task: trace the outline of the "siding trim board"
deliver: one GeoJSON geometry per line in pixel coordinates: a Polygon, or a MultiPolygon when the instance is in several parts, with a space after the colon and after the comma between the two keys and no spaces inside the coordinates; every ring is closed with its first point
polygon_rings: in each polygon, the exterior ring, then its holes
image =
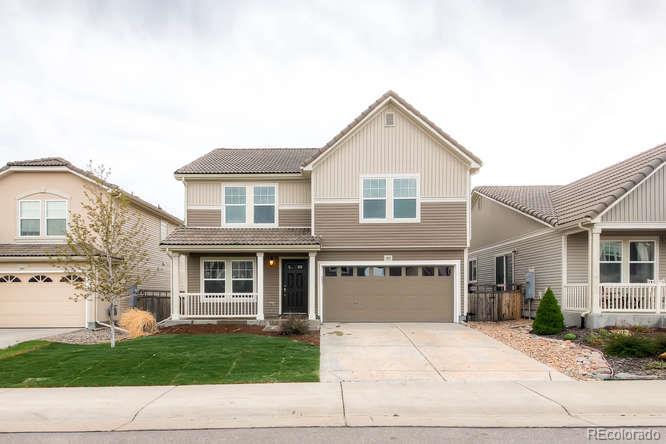
{"type": "Polygon", "coordinates": [[[527,235],[515,238],[492,245],[485,247],[473,250],[471,254],[476,254],[484,251],[497,248],[514,243],[545,235],[551,233],[555,232],[555,230],[545,230],[536,232],[527,235]]]}
{"type": "Polygon", "coordinates": [[[317,279],[318,315],[320,320],[324,320],[323,305],[323,300],[324,296],[323,287],[324,267],[331,266],[383,266],[387,267],[394,266],[407,266],[411,265],[416,266],[420,265],[431,266],[454,266],[453,278],[454,278],[453,323],[459,323],[462,315],[461,310],[461,261],[457,259],[455,260],[392,260],[388,261],[348,260],[326,260],[318,262],[317,273],[317,279]]]}

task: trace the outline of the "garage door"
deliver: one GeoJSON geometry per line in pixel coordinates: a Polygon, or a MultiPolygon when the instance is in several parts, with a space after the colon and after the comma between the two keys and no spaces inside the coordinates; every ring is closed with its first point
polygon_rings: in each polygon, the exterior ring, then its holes
{"type": "Polygon", "coordinates": [[[347,266],[343,267],[324,267],[323,286],[323,317],[325,321],[354,322],[452,322],[454,309],[454,268],[450,266],[406,266],[386,267],[347,266]]]}
{"type": "Polygon", "coordinates": [[[73,293],[73,287],[65,282],[59,282],[64,276],[56,274],[47,274],[30,275],[19,274],[15,275],[0,275],[0,293],[0,327],[7,328],[34,327],[83,327],[85,320],[85,305],[83,301],[75,302],[70,299],[73,293]]]}

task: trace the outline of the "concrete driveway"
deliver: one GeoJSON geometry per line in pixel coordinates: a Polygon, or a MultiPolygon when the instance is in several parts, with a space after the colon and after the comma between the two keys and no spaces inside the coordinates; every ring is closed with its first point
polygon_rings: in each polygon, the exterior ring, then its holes
{"type": "Polygon", "coordinates": [[[48,337],[77,330],[79,329],[65,328],[42,328],[32,329],[28,328],[10,329],[0,328],[0,349],[3,349],[24,341],[33,340],[48,337]]]}
{"type": "Polygon", "coordinates": [[[565,380],[570,378],[514,349],[509,347],[478,331],[459,324],[433,323],[326,323],[321,326],[321,346],[320,377],[322,382],[341,381],[439,381],[459,382],[565,380]]]}

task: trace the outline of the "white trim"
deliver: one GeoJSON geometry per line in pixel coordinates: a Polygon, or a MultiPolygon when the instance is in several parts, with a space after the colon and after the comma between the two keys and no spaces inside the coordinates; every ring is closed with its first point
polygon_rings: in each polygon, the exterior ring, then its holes
{"type": "Polygon", "coordinates": [[[466,160],[469,168],[481,168],[478,163],[449,141],[437,131],[391,96],[389,96],[377,106],[360,121],[348,130],[346,134],[329,147],[320,155],[302,168],[305,171],[311,171],[318,162],[325,158],[334,150],[345,141],[349,139],[355,132],[355,130],[363,125],[370,119],[380,112],[387,103],[391,102],[395,104],[404,112],[417,122],[427,129],[428,129],[432,136],[441,141],[449,150],[454,152],[459,156],[466,160]]]}
{"type": "Polygon", "coordinates": [[[501,247],[515,242],[518,242],[547,234],[553,233],[555,231],[551,229],[552,230],[546,230],[538,231],[531,233],[527,235],[505,241],[482,248],[478,249],[472,251],[473,254],[477,254],[483,251],[501,247]]]}
{"type": "Polygon", "coordinates": [[[307,210],[311,209],[311,205],[309,204],[280,204],[278,209],[284,209],[288,210],[295,209],[303,209],[303,210],[307,209],[307,210]]]}
{"type": "MultiPolygon", "coordinates": [[[[470,283],[474,284],[478,283],[478,258],[475,256],[471,256],[471,258],[468,254],[467,262],[468,264],[471,262],[476,262],[476,279],[474,280],[469,280],[469,276],[467,276],[468,283],[470,283]]],[[[468,266],[468,272],[469,270],[469,264],[468,266]]]]}
{"type": "Polygon", "coordinates": [[[652,229],[657,230],[661,230],[666,229],[666,223],[653,222],[641,223],[630,223],[619,222],[615,223],[599,223],[594,225],[605,230],[648,230],[652,229]]]}
{"type": "MultiPolygon", "coordinates": [[[[515,284],[515,254],[513,250],[509,251],[503,252],[494,255],[493,268],[494,282],[494,286],[497,287],[501,285],[497,283],[497,263],[496,259],[499,257],[506,258],[506,256],[511,256],[511,262],[512,270],[511,272],[512,282],[507,282],[507,274],[506,259],[504,259],[504,274],[503,278],[504,284],[501,284],[506,292],[506,286],[515,284]]],[[[478,261],[477,263],[477,272],[478,270],[478,261]]]]}
{"type": "Polygon", "coordinates": [[[187,181],[183,179],[182,181],[184,188],[184,216],[183,220],[186,228],[188,224],[188,214],[187,216],[188,210],[188,206],[189,202],[188,195],[187,181]]]}
{"type": "Polygon", "coordinates": [[[252,275],[256,282],[257,305],[257,309],[256,320],[263,320],[265,316],[264,307],[264,252],[256,252],[256,276],[252,275]]]}
{"type": "Polygon", "coordinates": [[[320,245],[190,245],[184,244],[182,245],[170,245],[162,246],[162,248],[169,251],[186,252],[201,252],[216,253],[233,251],[234,252],[251,252],[253,253],[259,250],[266,252],[297,252],[320,251],[320,245]]]}
{"type": "Polygon", "coordinates": [[[45,209],[42,200],[38,199],[17,199],[16,202],[17,207],[16,214],[16,236],[21,239],[36,239],[45,237],[44,219],[44,215],[45,209]],[[21,212],[21,202],[32,203],[38,203],[40,212],[39,217],[39,231],[40,231],[38,235],[21,235],[21,220],[25,219],[30,220],[36,220],[33,218],[26,218],[22,217],[21,212]]]}
{"type": "Polygon", "coordinates": [[[326,322],[323,316],[323,268],[329,266],[408,266],[412,265],[417,266],[454,266],[454,306],[453,323],[459,323],[461,315],[460,309],[461,289],[460,275],[461,263],[459,259],[454,260],[416,260],[364,261],[337,261],[333,260],[329,261],[319,261],[317,270],[318,280],[319,317],[322,322],[326,322]]]}
{"type": "MultiPolygon", "coordinates": [[[[41,190],[28,192],[18,195],[17,198],[23,200],[35,195],[40,194],[48,194],[60,197],[59,201],[60,200],[68,200],[72,197],[68,194],[60,191],[57,191],[52,189],[42,188],[41,190]]],[[[57,200],[59,199],[54,199],[57,200]]]]}
{"type": "Polygon", "coordinates": [[[471,245],[471,199],[471,175],[469,174],[467,175],[466,192],[466,246],[469,248],[471,245]]]}
{"type": "Polygon", "coordinates": [[[357,204],[359,203],[359,199],[358,197],[356,198],[341,198],[321,199],[313,200],[313,204],[357,204]]]}
{"type": "Polygon", "coordinates": [[[565,287],[568,282],[568,235],[564,234],[562,235],[561,244],[561,294],[564,299],[565,293],[565,287]]]}
{"type": "MultiPolygon", "coordinates": [[[[206,301],[204,282],[204,261],[223,261],[225,264],[225,290],[224,294],[239,294],[239,292],[233,292],[233,275],[232,277],[233,262],[243,262],[250,261],[253,265],[253,291],[250,293],[246,293],[249,295],[257,293],[257,256],[204,256],[200,257],[200,290],[199,292],[202,296],[202,301],[206,301]]],[[[239,280],[249,280],[247,279],[236,279],[239,280]]]]}
{"type": "Polygon", "coordinates": [[[424,203],[463,203],[468,202],[468,199],[461,197],[421,197],[421,202],[424,203]]]}
{"type": "MultiPolygon", "coordinates": [[[[359,178],[359,195],[358,204],[359,224],[404,223],[420,223],[421,219],[420,182],[420,174],[416,173],[413,174],[409,173],[388,173],[384,174],[361,174],[359,178]],[[394,190],[394,183],[395,179],[412,179],[416,181],[416,213],[415,218],[395,218],[394,213],[394,205],[395,201],[394,190]],[[369,219],[364,217],[364,202],[367,198],[364,198],[364,181],[367,179],[384,179],[385,183],[385,218],[381,219],[377,219],[373,218],[369,219]]],[[[373,200],[380,200],[379,198],[373,200]]]]}
{"type": "Polygon", "coordinates": [[[454,249],[458,250],[462,250],[466,247],[463,245],[434,245],[419,245],[397,246],[385,245],[363,246],[354,245],[352,246],[335,245],[322,248],[322,250],[387,250],[406,249],[411,250],[415,249],[436,250],[454,249]]]}
{"type": "Polygon", "coordinates": [[[646,181],[660,170],[666,163],[662,163],[648,175],[640,181],[633,187],[614,202],[593,219],[592,222],[601,222],[603,216],[632,193],[646,181]]]}
{"type": "Polygon", "coordinates": [[[28,275],[41,274],[65,274],[67,270],[54,268],[55,269],[37,269],[19,270],[11,269],[7,270],[3,269],[0,269],[0,274],[4,275],[7,274],[15,274],[13,275],[20,274],[25,275],[30,274],[28,275]]]}
{"type": "Polygon", "coordinates": [[[44,201],[44,210],[43,214],[44,218],[44,234],[43,236],[49,239],[62,239],[66,238],[69,227],[69,201],[65,199],[48,199],[44,201]],[[48,202],[65,202],[65,234],[61,235],[48,235],[48,225],[47,223],[49,219],[54,219],[58,220],[61,218],[48,218],[48,202]]]}
{"type": "Polygon", "coordinates": [[[316,318],[316,274],[316,252],[309,252],[308,257],[308,320],[315,320],[316,318]]]}
{"type": "MultiPolygon", "coordinates": [[[[630,267],[631,263],[630,256],[630,242],[653,242],[654,246],[654,261],[634,262],[635,263],[650,263],[654,264],[653,271],[654,272],[653,276],[655,280],[659,280],[659,269],[660,241],[659,236],[624,235],[617,235],[605,236],[601,235],[599,248],[606,241],[615,241],[621,243],[622,260],[621,261],[621,281],[618,283],[630,283],[630,267]]],[[[604,282],[600,281],[600,284],[612,284],[615,282],[604,282]]],[[[599,259],[598,267],[600,276],[600,264],[603,262],[599,259]]],[[[615,262],[604,262],[602,263],[617,263],[615,262]]]]}
{"type": "Polygon", "coordinates": [[[554,228],[554,226],[544,221],[533,216],[518,209],[501,202],[493,198],[479,192],[475,190],[472,194],[476,194],[491,201],[526,217],[532,220],[540,223],[550,228],[554,228]]]}
{"type": "MultiPolygon", "coordinates": [[[[464,315],[466,320],[469,309],[468,311],[468,297],[469,291],[468,293],[469,287],[468,277],[469,271],[469,261],[468,248],[465,248],[463,255],[463,265],[462,263],[463,271],[462,269],[463,275],[463,317],[464,315]]],[[[478,261],[477,263],[477,271],[478,269],[478,261]]]]}
{"type": "MultiPolygon", "coordinates": [[[[278,207],[279,198],[278,183],[248,182],[230,183],[222,183],[221,222],[222,228],[275,228],[279,226],[279,205],[278,207]],[[274,187],[274,223],[254,223],[254,211],[255,207],[254,198],[255,187],[274,187]],[[245,188],[245,223],[227,223],[226,218],[226,188],[245,188]]],[[[239,204],[229,204],[229,206],[234,206],[239,207],[243,205],[239,204]]]]}
{"type": "Polygon", "coordinates": [[[186,210],[222,210],[222,207],[219,205],[189,205],[186,210]]]}

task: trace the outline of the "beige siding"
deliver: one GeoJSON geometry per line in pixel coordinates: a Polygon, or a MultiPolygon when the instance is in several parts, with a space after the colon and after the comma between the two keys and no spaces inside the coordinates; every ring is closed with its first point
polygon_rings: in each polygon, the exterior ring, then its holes
{"type": "Polygon", "coordinates": [[[187,214],[187,223],[189,227],[221,227],[221,209],[188,209],[187,214]]]}
{"type": "Polygon", "coordinates": [[[588,282],[588,235],[587,231],[586,231],[567,236],[567,279],[568,283],[584,283],[588,282]]]}
{"type": "Polygon", "coordinates": [[[602,218],[602,222],[662,222],[666,221],[666,170],[662,167],[612,208],[602,218]]]}
{"type": "Polygon", "coordinates": [[[279,227],[305,227],[309,228],[311,223],[311,209],[283,209],[285,208],[279,210],[279,227]]]}
{"type": "Polygon", "coordinates": [[[425,197],[467,197],[468,177],[468,169],[464,162],[431,135],[418,123],[392,105],[387,105],[357,129],[317,164],[312,171],[313,192],[315,201],[326,199],[357,199],[359,195],[359,177],[365,174],[401,173],[420,173],[421,195],[425,197]],[[389,110],[395,113],[395,127],[384,127],[383,114],[389,110]]]}
{"type": "Polygon", "coordinates": [[[461,264],[460,271],[460,311],[460,315],[464,315],[464,299],[466,290],[464,284],[464,275],[465,271],[464,262],[464,250],[435,250],[427,251],[405,250],[356,251],[328,251],[322,251],[317,254],[317,261],[377,261],[384,260],[384,255],[391,255],[394,261],[409,260],[421,260],[425,261],[430,260],[459,260],[461,264]]]}
{"type": "Polygon", "coordinates": [[[514,281],[518,284],[524,284],[526,274],[529,268],[534,268],[536,277],[536,290],[541,294],[547,287],[551,287],[559,299],[561,291],[562,247],[561,233],[553,231],[548,233],[527,239],[504,244],[500,246],[479,251],[470,251],[470,257],[476,257],[477,261],[478,285],[495,285],[495,256],[515,251],[514,258],[514,281]]]}
{"type": "Polygon", "coordinates": [[[223,199],[223,186],[226,184],[253,184],[265,182],[266,183],[277,184],[278,190],[278,205],[292,205],[305,206],[310,205],[310,182],[306,179],[274,180],[273,179],[259,180],[249,175],[244,179],[210,180],[187,180],[187,197],[188,207],[212,207],[221,208],[223,199]]]}
{"type": "Polygon", "coordinates": [[[369,247],[457,247],[464,248],[466,244],[466,204],[462,202],[450,202],[428,203],[423,202],[421,206],[421,223],[359,223],[359,209],[358,204],[315,204],[315,231],[322,241],[322,248],[369,247]]]}
{"type": "Polygon", "coordinates": [[[476,249],[525,235],[537,231],[547,229],[547,226],[528,217],[514,210],[509,209],[483,196],[475,195],[471,208],[471,248],[476,249]]]}

